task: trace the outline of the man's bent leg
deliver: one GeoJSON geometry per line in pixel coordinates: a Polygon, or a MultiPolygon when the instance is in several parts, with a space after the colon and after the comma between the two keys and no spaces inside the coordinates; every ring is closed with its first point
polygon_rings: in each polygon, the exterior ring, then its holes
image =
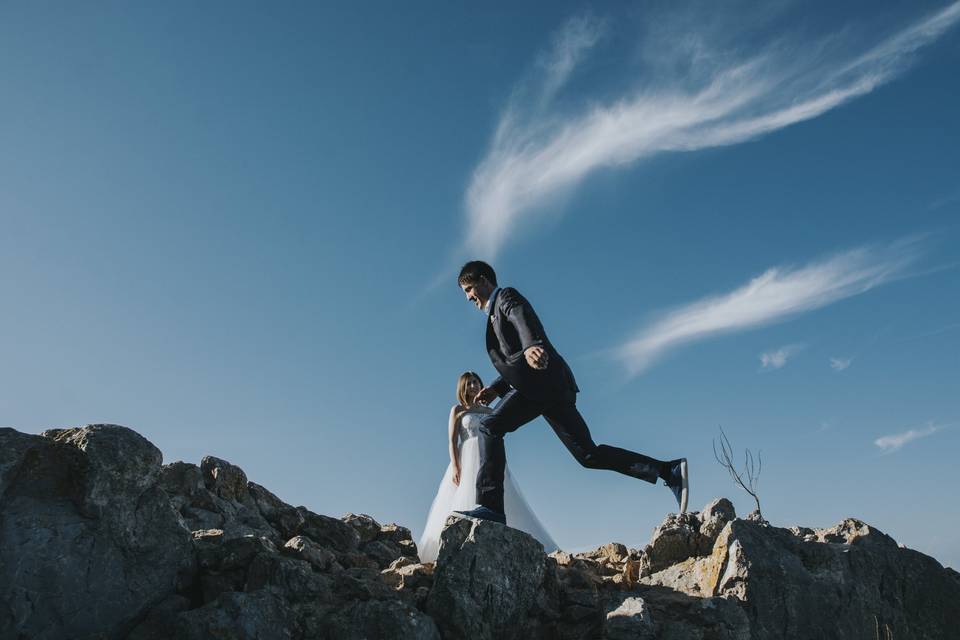
{"type": "Polygon", "coordinates": [[[544,412],[544,417],[567,448],[582,465],[589,468],[606,469],[613,470],[654,484],[667,470],[667,463],[632,451],[612,446],[595,444],[585,422],[574,403],[562,405],[552,406],[544,412]]]}
{"type": "Polygon", "coordinates": [[[492,414],[482,415],[479,438],[479,468],[476,480],[477,504],[504,514],[503,493],[503,480],[506,461],[503,435],[515,430],[539,416],[543,410],[541,405],[521,395],[515,390],[510,390],[492,414]]]}

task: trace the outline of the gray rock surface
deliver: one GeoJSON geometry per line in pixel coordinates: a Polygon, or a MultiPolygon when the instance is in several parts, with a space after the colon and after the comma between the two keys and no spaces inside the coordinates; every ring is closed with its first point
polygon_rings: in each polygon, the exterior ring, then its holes
{"type": "MultiPolygon", "coordinates": [[[[735,602],[745,616],[752,638],[784,637],[795,638],[875,638],[877,629],[889,629],[895,638],[934,638],[960,626],[960,585],[935,559],[899,546],[892,538],[858,520],[848,519],[829,529],[780,529],[758,520],[727,519],[708,553],[694,537],[682,536],[682,540],[696,542],[677,545],[677,519],[671,516],[656,531],[647,552],[655,554],[668,550],[674,563],[640,579],[645,584],[662,586],[687,595],[735,602]],[[666,543],[658,536],[668,536],[666,543]]],[[[647,567],[659,568],[663,563],[659,559],[645,562],[647,567]]]]}
{"type": "Polygon", "coordinates": [[[549,582],[554,579],[552,572],[548,572],[542,545],[530,535],[497,523],[451,515],[441,536],[440,549],[426,611],[434,617],[445,637],[457,638],[494,639],[529,638],[547,634],[542,618],[556,610],[557,602],[553,601],[549,582]]]}
{"type": "Polygon", "coordinates": [[[136,432],[114,425],[91,425],[83,428],[50,430],[40,437],[0,428],[0,638],[122,637],[148,609],[174,593],[194,563],[190,535],[158,483],[162,453],[136,432]]]}
{"type": "Polygon", "coordinates": [[[960,630],[960,587],[936,560],[913,550],[901,548],[890,537],[859,521],[850,518],[833,528],[818,532],[820,541],[805,541],[787,530],[743,520],[730,521],[718,540],[718,558],[725,555],[715,593],[736,598],[750,619],[754,637],[785,633],[792,638],[854,638],[873,637],[877,626],[888,628],[896,639],[945,637],[944,632],[960,630]]]}
{"type": "Polygon", "coordinates": [[[330,617],[324,626],[324,637],[346,640],[369,640],[377,638],[394,638],[408,640],[441,640],[441,635],[432,619],[403,600],[371,600],[353,602],[330,617]]]}
{"type": "Polygon", "coordinates": [[[847,519],[828,529],[773,527],[763,520],[739,519],[727,499],[716,499],[699,512],[667,516],[641,551],[613,542],[584,553],[553,552],[547,557],[534,537],[499,524],[458,517],[448,519],[437,563],[420,563],[410,530],[397,524],[380,525],[372,516],[350,513],[339,519],[287,504],[226,460],[207,455],[199,465],[181,462],[161,466],[161,452],[135,432],[110,424],[49,431],[39,436],[0,428],[0,638],[147,640],[218,638],[235,640],[405,638],[428,640],[463,638],[749,640],[773,638],[902,639],[948,638],[960,627],[960,575],[857,519],[847,519]]]}
{"type": "Polygon", "coordinates": [[[640,596],[626,596],[607,612],[605,618],[605,637],[611,640],[652,640],[655,636],[655,629],[649,607],[640,596]]]}

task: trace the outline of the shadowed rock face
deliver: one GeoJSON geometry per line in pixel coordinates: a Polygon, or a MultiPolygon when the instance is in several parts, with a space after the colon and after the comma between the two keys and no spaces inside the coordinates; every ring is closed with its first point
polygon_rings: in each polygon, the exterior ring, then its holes
{"type": "Polygon", "coordinates": [[[557,596],[555,572],[545,556],[542,545],[531,536],[499,524],[451,515],[441,536],[441,544],[433,585],[427,604],[427,610],[438,622],[445,637],[467,637],[479,639],[548,637],[551,627],[549,620],[557,617],[557,596]]]}
{"type": "Polygon", "coordinates": [[[156,484],[160,474],[161,452],[132,430],[112,425],[93,425],[79,429],[55,430],[36,436],[0,428],[0,637],[58,638],[100,635],[120,639],[148,609],[178,589],[178,575],[191,571],[194,556],[188,533],[165,493],[156,484]]]}
{"type": "Polygon", "coordinates": [[[469,638],[764,640],[768,638],[909,639],[954,637],[960,626],[960,575],[858,520],[848,519],[829,529],[780,528],[738,517],[727,499],[714,500],[700,512],[667,516],[642,551],[613,542],[588,553],[544,555],[541,544],[525,533],[492,522],[449,517],[437,564],[420,564],[409,529],[395,524],[383,525],[364,513],[335,518],[285,503],[228,461],[207,455],[199,465],[181,462],[161,466],[161,452],[135,432],[115,425],[92,425],[82,428],[52,430],[37,436],[0,428],[0,638],[208,639],[408,638],[418,640],[469,638]]]}

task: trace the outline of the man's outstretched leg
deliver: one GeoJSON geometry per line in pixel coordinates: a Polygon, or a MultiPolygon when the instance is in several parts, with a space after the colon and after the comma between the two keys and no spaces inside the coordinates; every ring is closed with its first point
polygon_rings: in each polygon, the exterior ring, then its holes
{"type": "Polygon", "coordinates": [[[536,418],[541,414],[542,406],[513,390],[507,393],[493,413],[482,416],[479,438],[479,468],[476,480],[476,494],[477,508],[469,511],[456,512],[467,516],[498,521],[505,524],[503,489],[504,471],[506,462],[503,436],[536,418]]]}
{"type": "Polygon", "coordinates": [[[662,479],[675,495],[681,514],[686,511],[688,499],[688,475],[687,462],[685,458],[670,461],[662,461],[631,451],[617,447],[595,444],[587,426],[574,403],[550,407],[544,413],[545,418],[566,447],[583,466],[590,468],[611,470],[655,484],[658,479],[662,479]]]}

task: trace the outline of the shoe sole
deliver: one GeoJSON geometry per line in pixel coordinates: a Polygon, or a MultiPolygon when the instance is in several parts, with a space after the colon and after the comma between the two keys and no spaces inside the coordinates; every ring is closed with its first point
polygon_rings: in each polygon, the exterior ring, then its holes
{"type": "Polygon", "coordinates": [[[501,522],[499,519],[484,517],[470,514],[459,511],[453,511],[450,513],[460,517],[473,519],[476,520],[480,520],[489,522],[493,522],[507,526],[505,520],[501,522]]]}
{"type": "Polygon", "coordinates": [[[680,510],[681,515],[687,511],[689,487],[688,468],[687,459],[681,459],[681,466],[682,486],[680,510]]]}

